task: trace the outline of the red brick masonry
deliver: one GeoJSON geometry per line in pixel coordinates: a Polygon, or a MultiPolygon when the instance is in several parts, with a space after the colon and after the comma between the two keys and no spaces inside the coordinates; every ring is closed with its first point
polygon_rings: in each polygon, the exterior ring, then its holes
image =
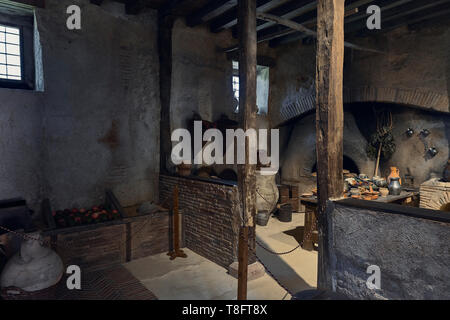
{"type": "MultiPolygon", "coordinates": [[[[183,242],[184,246],[227,269],[230,264],[237,260],[238,236],[240,222],[239,199],[237,186],[216,182],[200,180],[194,178],[160,175],[160,201],[167,199],[173,192],[174,185],[178,185],[179,189],[179,205],[180,213],[183,214],[183,242]]],[[[249,264],[256,261],[253,254],[249,254],[249,264]]],[[[251,249],[254,249],[254,241],[250,241],[251,245],[251,249]]],[[[248,237],[254,240],[254,232],[248,237]]]]}

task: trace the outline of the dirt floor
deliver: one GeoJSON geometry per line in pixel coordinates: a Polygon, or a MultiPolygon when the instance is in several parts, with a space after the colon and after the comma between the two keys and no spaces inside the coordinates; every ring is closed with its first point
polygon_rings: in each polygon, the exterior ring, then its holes
{"type": "MultiPolygon", "coordinates": [[[[159,299],[190,299],[209,300],[236,299],[237,280],[228,274],[226,269],[210,261],[188,249],[184,248],[185,253],[189,256],[185,259],[179,258],[171,261],[165,253],[139,259],[123,265],[148,289],[152,291],[159,299]]],[[[299,249],[285,256],[279,256],[271,254],[257,246],[257,255],[273,276],[281,282],[281,287],[267,272],[263,277],[248,282],[248,299],[275,300],[290,299],[291,295],[282,287],[283,286],[293,293],[316,287],[317,267],[317,251],[310,252],[299,249]]],[[[283,223],[272,217],[266,227],[257,226],[257,238],[263,244],[274,251],[286,251],[298,245],[297,238],[301,235],[303,223],[303,214],[294,214],[292,223],[283,223]]]]}

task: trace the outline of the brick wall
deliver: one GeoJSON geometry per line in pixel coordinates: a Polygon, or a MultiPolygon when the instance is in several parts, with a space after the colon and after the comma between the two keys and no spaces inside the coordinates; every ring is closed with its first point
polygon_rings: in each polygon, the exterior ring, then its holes
{"type": "MultiPolygon", "coordinates": [[[[224,184],[202,181],[192,178],[170,176],[160,175],[160,201],[163,201],[170,197],[172,197],[174,186],[178,184],[179,192],[179,207],[180,211],[183,215],[183,245],[210,260],[226,268],[233,262],[237,260],[238,237],[240,221],[239,214],[239,200],[237,186],[228,185],[224,184]]],[[[249,263],[255,262],[254,249],[254,229],[249,236],[250,242],[249,263]]]]}

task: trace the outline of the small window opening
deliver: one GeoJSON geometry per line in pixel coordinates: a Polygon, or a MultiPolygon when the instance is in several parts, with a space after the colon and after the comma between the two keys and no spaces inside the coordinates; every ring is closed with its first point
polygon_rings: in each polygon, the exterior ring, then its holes
{"type": "MultiPolygon", "coordinates": [[[[258,114],[268,114],[269,84],[269,67],[257,65],[257,83],[256,87],[257,93],[257,102],[258,114]]],[[[237,113],[239,112],[239,65],[237,61],[232,61],[233,70],[232,83],[233,93],[235,101],[236,106],[234,112],[237,113]]]]}
{"type": "Polygon", "coordinates": [[[22,68],[21,45],[21,33],[19,28],[11,27],[0,24],[0,79],[7,80],[18,81],[22,81],[22,68]]]}

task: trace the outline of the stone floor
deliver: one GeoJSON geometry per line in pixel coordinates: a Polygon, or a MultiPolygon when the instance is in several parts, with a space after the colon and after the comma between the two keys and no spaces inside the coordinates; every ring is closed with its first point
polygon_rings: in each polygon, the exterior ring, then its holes
{"type": "MultiPolygon", "coordinates": [[[[165,253],[132,261],[124,265],[142,284],[160,299],[171,299],[175,300],[188,299],[211,300],[236,299],[237,280],[228,274],[225,269],[186,248],[182,250],[189,256],[185,259],[179,258],[171,261],[165,253]]],[[[257,248],[257,255],[275,277],[293,293],[315,287],[317,271],[317,251],[310,252],[299,249],[286,256],[275,256],[268,253],[261,248],[257,248]]],[[[299,244],[294,236],[298,235],[299,227],[303,225],[303,214],[294,214],[293,221],[289,223],[282,223],[272,217],[266,227],[257,227],[257,236],[260,241],[273,251],[286,251],[299,244]]],[[[291,299],[290,294],[277,283],[267,272],[263,277],[248,282],[248,299],[274,300],[291,299]]]]}
{"type": "MultiPolygon", "coordinates": [[[[305,290],[316,288],[317,280],[317,260],[318,256],[317,251],[307,251],[300,248],[286,255],[274,255],[268,252],[257,245],[257,255],[266,267],[290,292],[295,293],[305,290]]],[[[277,252],[285,252],[290,250],[299,244],[303,237],[304,213],[294,213],[292,222],[288,223],[280,222],[276,217],[271,217],[266,227],[257,226],[256,232],[258,241],[271,250],[277,252]]]]}

